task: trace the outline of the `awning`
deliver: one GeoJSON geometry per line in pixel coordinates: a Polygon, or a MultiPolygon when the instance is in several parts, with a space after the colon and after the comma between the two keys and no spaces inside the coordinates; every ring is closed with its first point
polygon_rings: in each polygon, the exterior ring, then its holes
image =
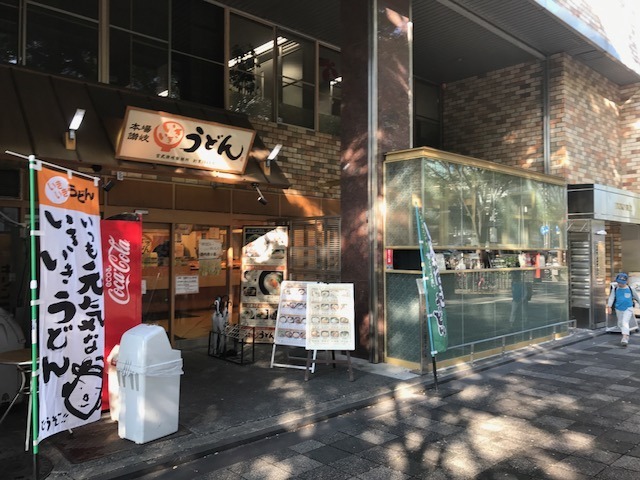
{"type": "Polygon", "coordinates": [[[152,174],[162,177],[185,177],[209,181],[213,183],[242,184],[257,183],[278,188],[287,188],[291,185],[276,162],[271,162],[270,168],[263,168],[269,150],[257,134],[244,174],[240,175],[115,159],[116,142],[122,126],[127,106],[131,106],[249,129],[253,127],[246,116],[173,99],[140,94],[134,91],[47,75],[20,68],[0,66],[0,87],[3,99],[3,107],[0,111],[0,159],[14,159],[4,151],[8,150],[25,155],[34,155],[40,159],[72,168],[81,166],[109,171],[117,171],[152,174]],[[77,132],[76,150],[65,149],[64,135],[68,130],[69,122],[78,108],[86,110],[82,126],[77,132]]]}

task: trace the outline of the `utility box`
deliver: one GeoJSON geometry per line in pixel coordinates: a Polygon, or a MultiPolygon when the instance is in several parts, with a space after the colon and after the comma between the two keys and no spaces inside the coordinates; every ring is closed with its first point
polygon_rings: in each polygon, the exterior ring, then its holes
{"type": "MultiPolygon", "coordinates": [[[[0,352],[6,352],[25,348],[25,337],[20,327],[10,313],[0,307],[0,352]]],[[[11,365],[0,365],[0,404],[12,402],[20,387],[20,377],[16,368],[11,365]]]]}
{"type": "Polygon", "coordinates": [[[180,389],[180,377],[183,363],[180,351],[172,349],[164,329],[160,326],[141,324],[125,332],[121,340],[116,364],[120,396],[118,433],[120,437],[142,444],[176,432],[178,428],[180,389]]]}

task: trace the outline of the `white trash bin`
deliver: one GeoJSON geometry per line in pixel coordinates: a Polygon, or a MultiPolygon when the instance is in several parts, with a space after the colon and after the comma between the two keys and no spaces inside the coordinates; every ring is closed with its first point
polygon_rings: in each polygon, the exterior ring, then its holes
{"type": "MultiPolygon", "coordinates": [[[[0,307],[0,352],[4,352],[23,349],[25,348],[25,337],[20,327],[11,314],[0,307]]],[[[21,383],[19,374],[16,368],[11,365],[0,365],[0,404],[8,403],[12,401],[19,389],[21,383]]]]}
{"type": "Polygon", "coordinates": [[[178,431],[180,376],[183,373],[181,351],[172,349],[165,331],[161,326],[141,324],[125,332],[122,337],[118,354],[117,367],[119,386],[120,405],[118,431],[119,437],[133,441],[139,445],[178,431]]]}

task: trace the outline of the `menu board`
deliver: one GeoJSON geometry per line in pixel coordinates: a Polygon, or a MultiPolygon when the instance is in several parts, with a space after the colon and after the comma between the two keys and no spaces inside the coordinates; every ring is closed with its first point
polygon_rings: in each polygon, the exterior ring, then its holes
{"type": "MultiPolygon", "coordinates": [[[[243,232],[243,243],[241,268],[240,321],[242,325],[261,327],[273,331],[277,316],[281,290],[281,285],[286,276],[286,270],[288,239],[288,232],[286,227],[244,227],[243,232]]],[[[271,341],[270,334],[260,340],[271,341]]]]}
{"type": "Polygon", "coordinates": [[[283,281],[281,288],[281,293],[276,324],[274,344],[301,347],[306,347],[307,304],[307,290],[308,282],[283,281]]]}
{"type": "Polygon", "coordinates": [[[354,288],[353,284],[343,283],[336,283],[332,284],[309,284],[307,291],[307,306],[308,314],[306,350],[355,350],[355,331],[354,288]]]}
{"type": "Polygon", "coordinates": [[[354,289],[353,284],[345,283],[323,283],[292,281],[286,281],[282,284],[274,344],[304,347],[308,350],[355,350],[355,336],[354,289]]]}

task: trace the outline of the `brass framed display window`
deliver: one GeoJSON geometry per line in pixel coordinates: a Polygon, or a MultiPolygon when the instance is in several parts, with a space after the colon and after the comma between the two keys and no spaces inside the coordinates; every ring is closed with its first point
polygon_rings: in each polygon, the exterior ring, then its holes
{"type": "Polygon", "coordinates": [[[438,358],[453,360],[468,357],[472,348],[456,346],[478,341],[472,350],[477,354],[484,350],[488,355],[497,348],[514,347],[526,340],[548,337],[547,325],[564,324],[568,319],[568,277],[566,264],[567,220],[566,184],[559,178],[425,148],[387,154],[384,166],[385,319],[385,361],[414,367],[420,365],[424,346],[428,344],[420,324],[419,298],[416,281],[421,275],[417,230],[412,198],[419,197],[424,207],[422,213],[430,231],[444,289],[448,323],[450,349],[438,358]]]}

